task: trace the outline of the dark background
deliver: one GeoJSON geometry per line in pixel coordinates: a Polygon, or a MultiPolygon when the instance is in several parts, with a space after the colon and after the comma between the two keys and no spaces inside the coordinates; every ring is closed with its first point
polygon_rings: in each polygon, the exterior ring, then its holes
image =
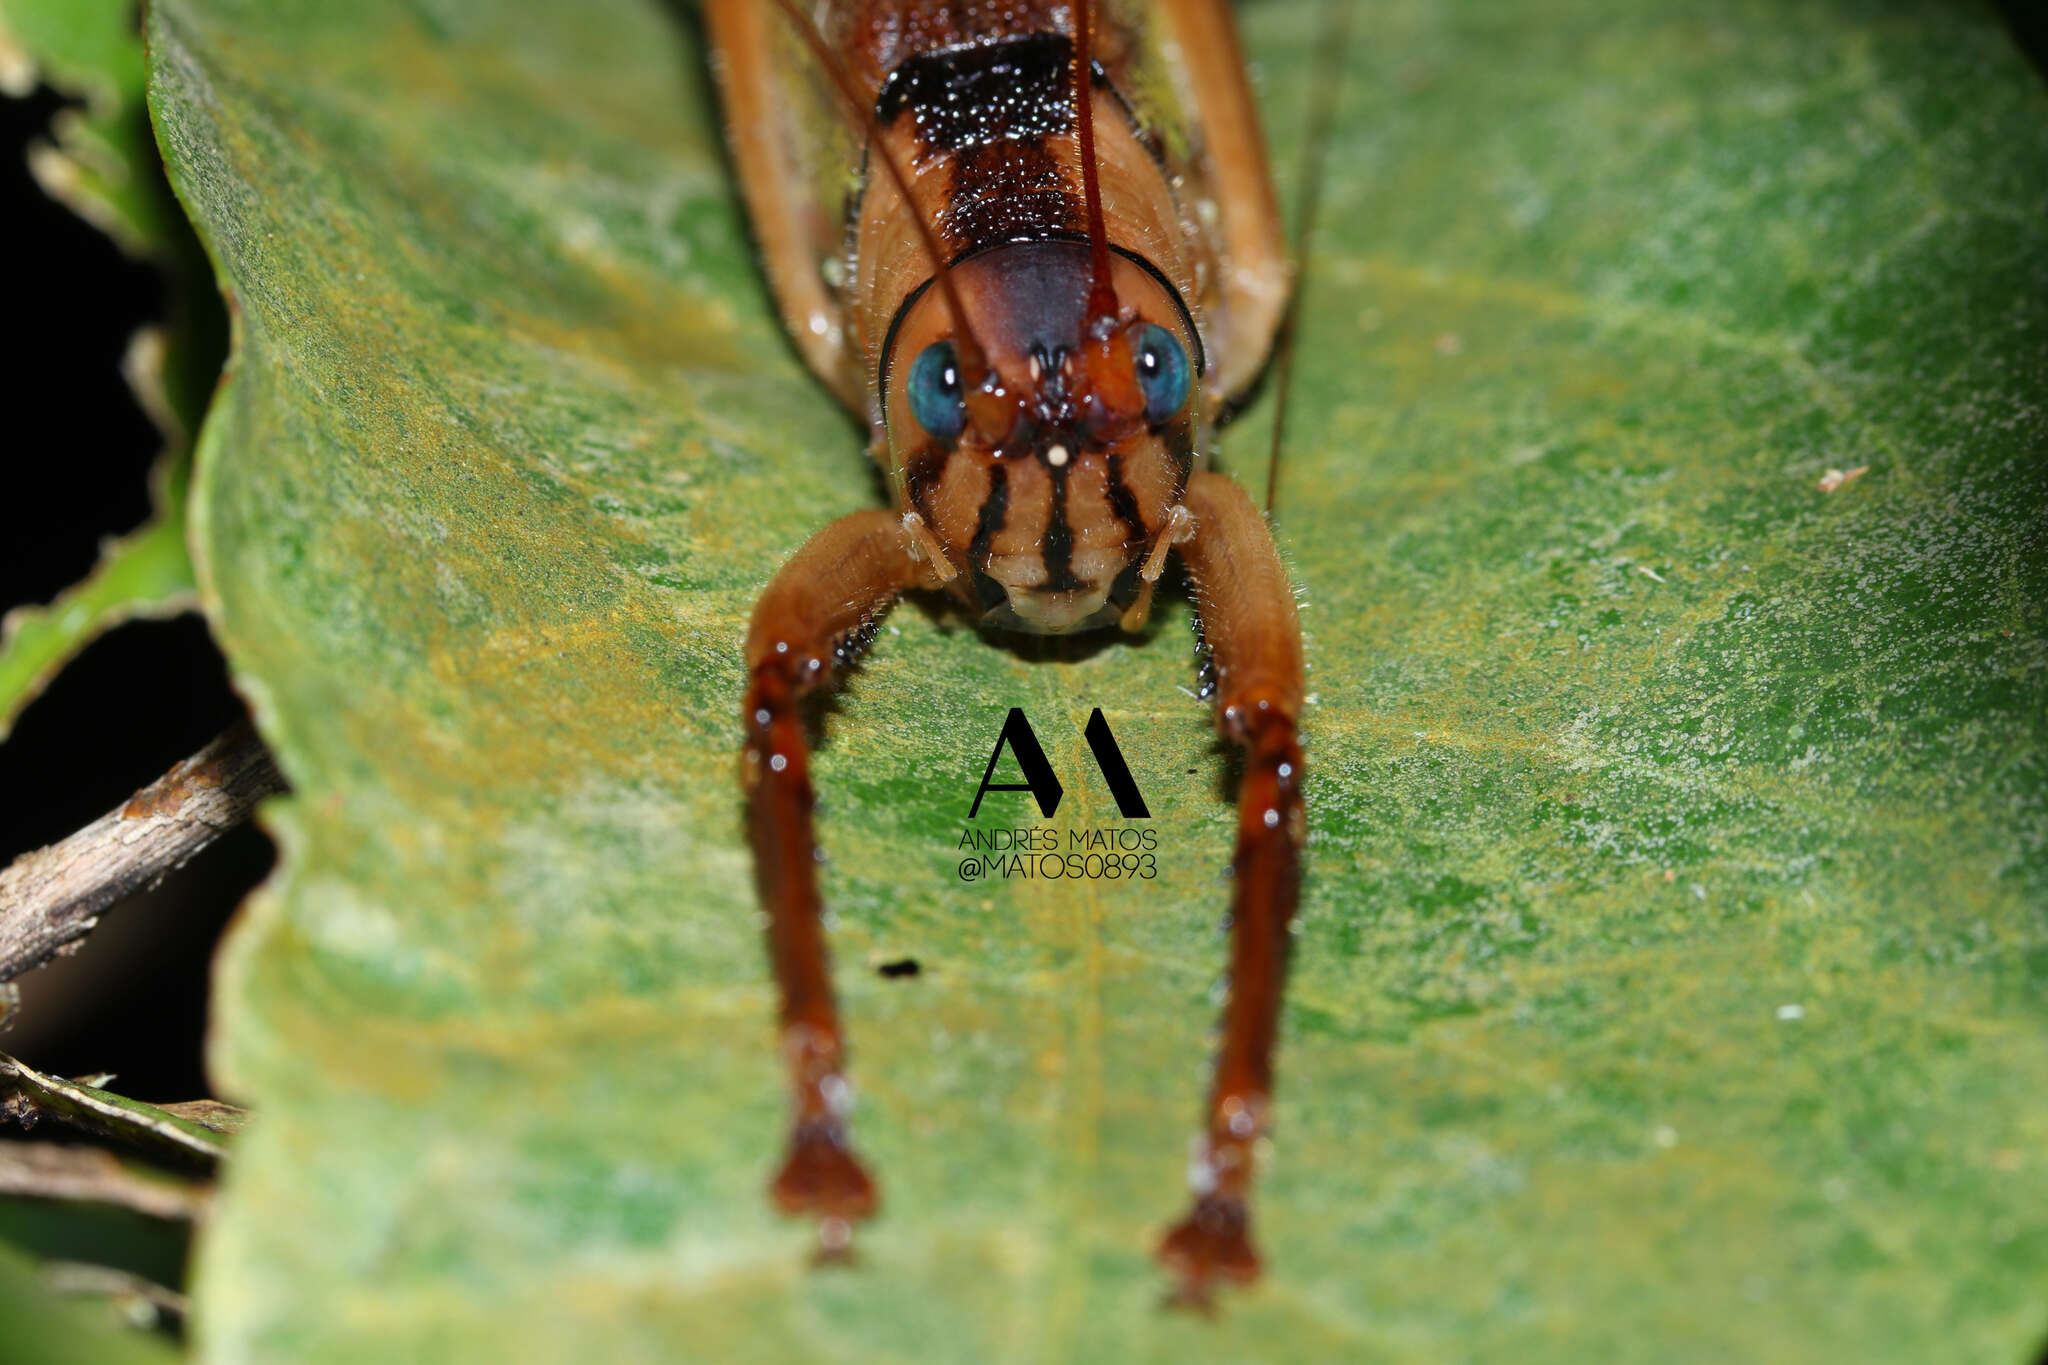
{"type": "MultiPolygon", "coordinates": [[[[121,377],[121,359],[136,328],[163,318],[166,290],[155,266],[126,257],[106,236],[42,193],[27,171],[26,151],[65,102],[43,89],[27,100],[0,99],[0,227],[6,247],[8,359],[0,368],[0,414],[4,414],[4,494],[0,494],[0,609],[46,601],[91,571],[102,539],[134,529],[150,512],[148,475],[162,440],[121,377]]],[[[157,889],[113,908],[80,952],[21,978],[22,1008],[0,1038],[0,1050],[62,1075],[114,1070],[119,1090],[148,1100],[177,1100],[208,1094],[200,1051],[212,947],[233,908],[270,865],[270,847],[260,832],[247,827],[219,843],[157,889]]],[[[0,865],[91,822],[214,736],[242,713],[221,661],[197,615],[118,628],[89,648],[22,714],[0,749],[0,865]]]]}

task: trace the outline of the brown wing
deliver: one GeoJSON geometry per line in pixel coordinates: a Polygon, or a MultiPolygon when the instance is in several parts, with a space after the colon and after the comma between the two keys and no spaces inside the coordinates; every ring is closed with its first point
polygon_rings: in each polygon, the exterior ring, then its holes
{"type": "Polygon", "coordinates": [[[1216,387],[1227,400],[1241,396],[1263,366],[1286,308],[1291,278],[1288,249],[1236,31],[1227,0],[1149,0],[1157,57],[1179,107],[1184,145],[1167,153],[1186,156],[1185,179],[1192,192],[1214,209],[1195,205],[1197,220],[1210,235],[1215,278],[1205,292],[1216,387]]]}
{"type": "Polygon", "coordinates": [[[731,155],[769,281],[789,332],[807,363],[848,406],[865,417],[868,404],[848,340],[846,305],[832,274],[841,267],[847,206],[860,162],[861,142],[831,102],[835,97],[776,7],[765,0],[707,0],[705,11],[731,155]]]}

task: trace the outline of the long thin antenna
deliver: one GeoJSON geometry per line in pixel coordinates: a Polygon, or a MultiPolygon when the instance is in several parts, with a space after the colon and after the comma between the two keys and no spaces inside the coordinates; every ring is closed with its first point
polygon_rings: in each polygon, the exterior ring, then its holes
{"type": "Polygon", "coordinates": [[[1119,308],[1114,290],[1095,152],[1093,109],[1092,0],[1078,0],[1075,10],[1075,67],[1074,82],[1080,155],[1093,278],[1085,315],[1090,321],[1115,316],[1119,308]]]}
{"type": "Polygon", "coordinates": [[[883,140],[882,131],[844,65],[836,57],[813,22],[797,6],[795,0],[776,0],[777,4],[837,88],[856,127],[860,127],[875,157],[882,163],[908,207],[921,240],[932,263],[938,287],[956,326],[955,350],[969,387],[978,386],[989,372],[988,353],[973,330],[934,229],[916,200],[907,174],[883,140]]]}
{"type": "Polygon", "coordinates": [[[1307,290],[1312,239],[1320,209],[1326,147],[1336,110],[1350,32],[1351,0],[1325,0],[1325,21],[1317,66],[1314,103],[1311,108],[1297,194],[1298,217],[1296,234],[1290,249],[1296,268],[1293,293],[1283,322],[1275,364],[1275,413],[1264,508],[1270,520],[1276,508],[1280,464],[1288,412],[1299,311],[1307,290]]]}

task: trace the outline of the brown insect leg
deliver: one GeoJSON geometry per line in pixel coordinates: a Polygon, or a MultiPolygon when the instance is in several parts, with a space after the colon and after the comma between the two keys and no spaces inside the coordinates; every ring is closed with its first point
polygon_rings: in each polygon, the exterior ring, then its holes
{"type": "Polygon", "coordinates": [[[1300,792],[1302,761],[1295,728],[1303,694],[1301,643],[1292,593],[1264,520],[1243,490],[1221,474],[1198,473],[1190,481],[1185,502],[1196,521],[1195,535],[1183,548],[1217,675],[1219,729],[1246,749],[1233,873],[1229,990],[1205,1133],[1191,1168],[1193,1208],[1162,1240],[1159,1258],[1181,1276],[1183,1296],[1200,1301],[1217,1279],[1244,1282],[1256,1278],[1261,1264],[1250,1240],[1248,1198],[1254,1174],[1254,1148],[1267,1129],[1272,1091],[1272,1068],[1292,915],[1297,905],[1305,824],[1300,792]]]}
{"type": "Polygon", "coordinates": [[[843,1239],[846,1222],[871,1215],[877,1205],[876,1187],[851,1150],[847,1121],[850,1093],[844,1074],[844,1045],[831,983],[822,917],[802,697],[831,681],[840,643],[870,622],[907,588],[930,585],[935,577],[897,515],[879,509],[842,517],[819,532],[778,572],[756,604],[746,648],[749,682],[743,712],[747,737],[741,764],[759,893],[766,915],[769,950],[781,998],[780,1031],[792,1089],[794,1119],[788,1154],[770,1186],[775,1203],[786,1213],[824,1217],[828,1250],[843,1239]]]}

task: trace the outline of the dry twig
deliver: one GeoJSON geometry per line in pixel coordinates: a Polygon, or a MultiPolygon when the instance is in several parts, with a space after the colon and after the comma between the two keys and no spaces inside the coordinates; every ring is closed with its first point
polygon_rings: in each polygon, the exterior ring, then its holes
{"type": "Polygon", "coordinates": [[[0,1145],[0,1195],[110,1204],[163,1219],[190,1220],[203,1215],[210,1197],[210,1183],[183,1179],[127,1163],[103,1148],[43,1142],[9,1142],[0,1145]]]}
{"type": "Polygon", "coordinates": [[[123,898],[151,885],[245,820],[258,800],[287,787],[263,744],[246,722],[236,725],[115,810],[58,843],[24,855],[0,872],[0,984],[74,949],[96,925],[101,913],[123,898]]]}

